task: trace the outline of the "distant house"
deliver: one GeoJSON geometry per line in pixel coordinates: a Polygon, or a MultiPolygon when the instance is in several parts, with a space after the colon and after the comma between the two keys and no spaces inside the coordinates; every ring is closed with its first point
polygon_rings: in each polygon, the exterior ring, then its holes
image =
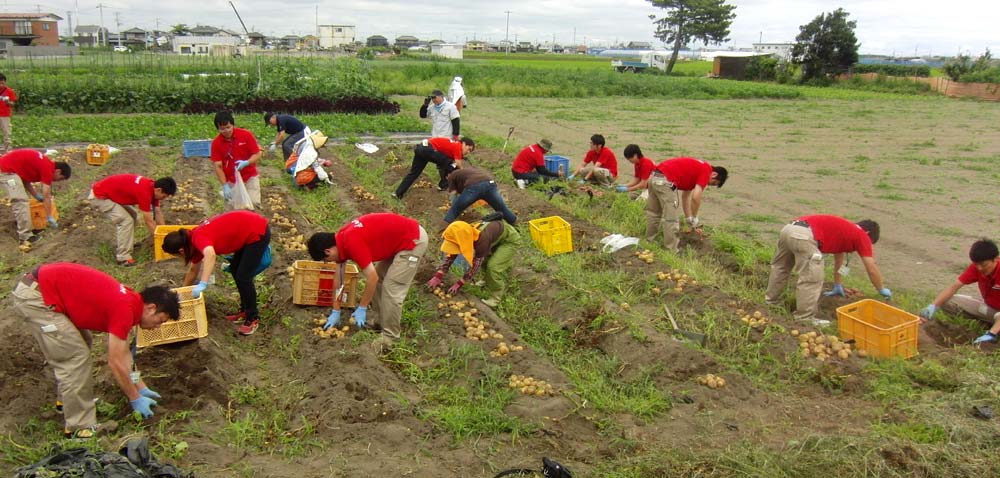
{"type": "Polygon", "coordinates": [[[416,37],[408,35],[404,35],[396,38],[395,41],[394,46],[401,49],[407,49],[411,47],[419,45],[419,41],[416,37]]]}
{"type": "Polygon", "coordinates": [[[431,51],[432,54],[443,57],[453,59],[462,59],[464,54],[463,49],[463,45],[458,43],[452,44],[442,42],[440,43],[434,43],[430,45],[431,51]]]}
{"type": "Polygon", "coordinates": [[[652,46],[650,42],[634,41],[630,41],[625,47],[625,49],[629,49],[648,50],[652,49],[652,46]]]}
{"type": "Polygon", "coordinates": [[[248,35],[248,41],[250,45],[258,46],[263,47],[265,43],[266,36],[258,32],[250,32],[248,35]]]}
{"type": "Polygon", "coordinates": [[[781,60],[787,61],[791,59],[791,52],[796,43],[753,43],[753,51],[759,53],[764,53],[769,54],[781,60]]]}
{"type": "Polygon", "coordinates": [[[230,56],[237,53],[237,47],[241,41],[238,37],[224,36],[178,36],[173,39],[173,48],[174,52],[181,55],[204,56],[230,56]]]}
{"type": "Polygon", "coordinates": [[[0,13],[0,40],[7,40],[10,44],[18,46],[59,46],[58,22],[62,17],[47,13],[0,13]]]}
{"type": "Polygon", "coordinates": [[[299,48],[302,38],[296,35],[287,35],[281,38],[281,46],[290,49],[295,49],[299,48]]]}
{"type": "MultiPolygon", "coordinates": [[[[188,29],[188,34],[191,36],[198,36],[202,37],[217,36],[222,30],[218,28],[210,26],[202,25],[198,25],[198,26],[188,29]]],[[[230,35],[222,35],[225,36],[232,36],[230,35]]]]}
{"type": "Polygon", "coordinates": [[[77,25],[74,30],[74,41],[77,45],[91,47],[108,44],[108,29],[95,25],[77,25]]]}
{"type": "Polygon", "coordinates": [[[488,47],[487,43],[483,41],[479,40],[472,40],[465,43],[465,49],[472,51],[485,51],[488,47]]]}
{"type": "Polygon", "coordinates": [[[529,52],[529,53],[534,51],[534,45],[530,42],[518,42],[516,46],[516,51],[519,52],[529,52]]]}
{"type": "Polygon", "coordinates": [[[366,47],[389,47],[388,39],[386,37],[379,35],[374,35],[366,38],[366,47]]]}
{"type": "Polygon", "coordinates": [[[318,49],[320,44],[320,38],[314,35],[306,35],[301,38],[301,43],[303,48],[307,49],[312,50],[318,49]]]}
{"type": "Polygon", "coordinates": [[[319,25],[319,46],[322,48],[335,48],[349,45],[355,42],[356,33],[356,29],[355,25],[319,25]]]}

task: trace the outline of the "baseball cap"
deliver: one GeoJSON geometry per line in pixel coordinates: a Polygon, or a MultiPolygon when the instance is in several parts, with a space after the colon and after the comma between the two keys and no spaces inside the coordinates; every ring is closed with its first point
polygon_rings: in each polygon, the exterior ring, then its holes
{"type": "Polygon", "coordinates": [[[430,96],[435,97],[441,96],[443,97],[444,96],[444,92],[442,90],[436,89],[434,90],[433,90],[430,96]]]}

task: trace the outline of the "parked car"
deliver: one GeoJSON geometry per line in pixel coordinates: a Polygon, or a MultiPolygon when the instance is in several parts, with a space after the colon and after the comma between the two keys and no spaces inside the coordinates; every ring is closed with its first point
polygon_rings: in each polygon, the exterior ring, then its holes
{"type": "Polygon", "coordinates": [[[127,46],[121,45],[117,45],[113,46],[113,51],[116,52],[128,52],[129,50],[127,46]]]}

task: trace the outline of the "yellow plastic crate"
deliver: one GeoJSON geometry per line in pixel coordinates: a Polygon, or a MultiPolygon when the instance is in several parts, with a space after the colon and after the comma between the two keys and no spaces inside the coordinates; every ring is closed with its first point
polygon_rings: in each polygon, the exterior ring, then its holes
{"type": "Polygon", "coordinates": [[[839,337],[845,340],[855,339],[857,349],[864,350],[871,356],[884,358],[891,357],[909,358],[918,354],[918,341],[919,317],[874,299],[865,299],[854,303],[837,308],[839,337]]]}
{"type": "Polygon", "coordinates": [[[172,232],[183,229],[192,229],[197,226],[191,225],[158,225],[154,232],[154,262],[175,258],[179,258],[179,256],[162,252],[162,245],[166,235],[172,232]]]}
{"type": "MultiPolygon", "coordinates": [[[[47,217],[43,203],[33,198],[29,198],[30,216],[33,230],[39,230],[46,229],[48,226],[47,217]]],[[[57,220],[59,219],[58,209],[57,211],[55,196],[52,199],[52,208],[53,218],[57,220]]]]}
{"type": "Polygon", "coordinates": [[[548,256],[561,253],[573,252],[571,225],[559,216],[552,216],[550,217],[542,218],[529,221],[531,238],[535,245],[540,249],[548,256]]]}
{"type": "MultiPolygon", "coordinates": [[[[293,304],[300,305],[332,306],[334,301],[334,285],[336,281],[337,264],[306,260],[298,260],[293,263],[293,279],[292,283],[293,295],[293,304]]],[[[345,268],[344,281],[344,287],[341,297],[341,304],[346,307],[355,307],[357,303],[357,287],[359,272],[358,267],[352,263],[348,263],[345,268]]]]}
{"type": "Polygon", "coordinates": [[[196,299],[191,296],[193,286],[173,289],[178,293],[180,300],[180,317],[175,321],[166,320],[158,329],[147,330],[137,327],[137,348],[147,347],[202,338],[208,335],[207,313],[205,308],[204,295],[196,299]]]}
{"type": "Polygon", "coordinates": [[[86,153],[87,163],[90,165],[95,165],[99,166],[104,164],[110,156],[110,148],[108,145],[100,144],[90,144],[87,148],[86,153]]]}

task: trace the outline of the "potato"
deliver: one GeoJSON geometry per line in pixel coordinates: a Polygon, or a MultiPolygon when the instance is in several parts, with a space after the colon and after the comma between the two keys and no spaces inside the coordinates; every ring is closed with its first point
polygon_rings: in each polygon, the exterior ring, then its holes
{"type": "Polygon", "coordinates": [[[837,355],[841,359],[847,359],[850,357],[850,353],[848,350],[840,349],[837,355]]]}
{"type": "Polygon", "coordinates": [[[862,358],[866,358],[869,355],[867,351],[863,349],[858,349],[857,351],[857,355],[862,358]]]}
{"type": "Polygon", "coordinates": [[[800,333],[798,329],[792,329],[790,332],[790,334],[794,337],[798,337],[800,333]]]}

